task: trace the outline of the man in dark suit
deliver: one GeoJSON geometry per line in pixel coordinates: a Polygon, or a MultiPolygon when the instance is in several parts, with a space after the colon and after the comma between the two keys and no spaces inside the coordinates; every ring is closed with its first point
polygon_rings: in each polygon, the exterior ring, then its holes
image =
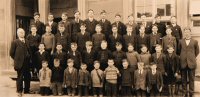
{"type": "Polygon", "coordinates": [[[189,28],[185,28],[184,30],[184,34],[185,38],[180,40],[179,43],[178,47],[180,52],[179,51],[180,57],[180,62],[182,77],[183,85],[183,89],[185,97],[188,97],[187,92],[188,91],[187,88],[187,83],[189,79],[189,96],[192,97],[194,92],[194,86],[195,70],[197,65],[196,58],[198,56],[199,52],[199,48],[198,41],[197,41],[193,39],[191,39],[191,29],[189,28]]]}
{"type": "Polygon", "coordinates": [[[111,22],[110,21],[106,19],[106,11],[104,10],[102,10],[101,14],[100,12],[101,17],[101,21],[100,19],[99,23],[102,27],[102,33],[104,33],[107,41],[108,41],[111,30],[111,22]]]}
{"type": "Polygon", "coordinates": [[[118,29],[118,34],[120,34],[122,36],[126,34],[126,28],[125,24],[121,22],[121,15],[120,14],[116,14],[115,17],[115,22],[111,25],[116,25],[118,29]]]}
{"type": "Polygon", "coordinates": [[[95,19],[94,18],[94,11],[91,9],[89,9],[88,12],[88,17],[84,22],[86,25],[86,32],[89,32],[91,37],[92,37],[92,35],[96,32],[95,29],[95,28],[98,23],[99,22],[95,19]]]}
{"type": "Polygon", "coordinates": [[[38,33],[41,37],[45,32],[45,27],[44,23],[39,20],[40,18],[40,14],[37,12],[35,12],[34,15],[34,21],[31,22],[30,25],[36,25],[37,29],[37,35],[38,33]]]}
{"type": "Polygon", "coordinates": [[[126,23],[126,31],[127,29],[127,25],[130,25],[132,28],[132,33],[135,37],[136,35],[136,25],[137,25],[134,20],[134,15],[132,14],[128,16],[128,23],[126,23]]]}
{"type": "Polygon", "coordinates": [[[51,30],[52,34],[56,35],[56,34],[58,30],[58,28],[57,30],[58,26],[57,23],[53,21],[54,17],[52,13],[49,13],[48,16],[48,23],[47,21],[46,25],[50,25],[52,30],[52,32],[51,30]]]}
{"type": "Polygon", "coordinates": [[[71,24],[69,20],[68,19],[68,13],[64,12],[61,14],[61,16],[62,20],[58,23],[63,23],[65,27],[65,32],[63,33],[68,33],[69,37],[71,37],[71,24]]]}
{"type": "Polygon", "coordinates": [[[31,77],[30,72],[30,68],[29,64],[31,55],[31,53],[27,39],[26,41],[24,37],[25,36],[25,32],[22,28],[18,28],[20,29],[17,29],[17,33],[18,39],[14,40],[11,45],[10,51],[10,55],[11,57],[14,61],[14,68],[17,73],[17,81],[16,79],[17,87],[16,85],[17,89],[17,92],[19,97],[23,96],[22,95],[23,89],[23,79],[25,83],[24,86],[24,93],[29,93],[30,83],[30,79],[31,77]]]}

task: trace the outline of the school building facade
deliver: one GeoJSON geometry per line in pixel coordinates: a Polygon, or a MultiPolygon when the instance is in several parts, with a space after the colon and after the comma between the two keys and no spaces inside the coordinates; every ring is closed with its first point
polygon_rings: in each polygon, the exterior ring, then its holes
{"type": "MultiPolygon", "coordinates": [[[[16,29],[20,27],[24,28],[27,31],[29,28],[29,24],[33,19],[33,13],[37,11],[40,13],[40,20],[45,23],[47,20],[47,16],[49,12],[53,13],[55,17],[55,21],[61,20],[60,16],[62,12],[67,12],[69,15],[69,19],[73,19],[73,11],[78,9],[81,13],[81,19],[87,19],[87,9],[93,9],[95,13],[95,17],[97,20],[100,19],[100,15],[101,10],[106,10],[107,14],[107,18],[112,22],[114,21],[114,16],[117,12],[122,15],[122,21],[126,23],[128,15],[133,14],[136,22],[140,20],[140,15],[143,14],[147,15],[146,21],[153,21],[153,19],[156,14],[160,14],[162,21],[169,21],[171,16],[176,16],[178,24],[183,28],[187,26],[191,27],[192,31],[192,37],[200,42],[200,0],[1,0],[0,7],[0,66],[0,71],[8,71],[13,70],[12,66],[13,62],[9,55],[9,51],[12,40],[16,38],[16,29]]],[[[198,66],[196,71],[200,73],[200,66],[198,66]]],[[[200,56],[197,59],[198,64],[200,65],[200,56]]]]}

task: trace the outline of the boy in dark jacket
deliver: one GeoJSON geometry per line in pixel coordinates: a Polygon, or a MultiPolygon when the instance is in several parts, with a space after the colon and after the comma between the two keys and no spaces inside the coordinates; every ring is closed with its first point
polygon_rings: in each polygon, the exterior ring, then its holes
{"type": "Polygon", "coordinates": [[[78,70],[72,66],[74,66],[74,60],[72,59],[68,59],[67,62],[68,67],[64,70],[64,77],[63,84],[64,88],[67,88],[68,96],[70,96],[74,97],[76,88],[77,88],[78,78],[78,70]]]}
{"type": "Polygon", "coordinates": [[[121,87],[120,85],[121,91],[122,96],[129,96],[127,97],[131,96],[131,91],[133,87],[133,77],[134,79],[133,71],[131,71],[129,67],[128,68],[129,64],[127,59],[123,59],[122,62],[123,68],[124,69],[120,70],[121,78],[120,79],[120,83],[121,87]]]}
{"type": "Polygon", "coordinates": [[[54,67],[52,69],[51,84],[52,91],[54,96],[58,95],[61,96],[62,94],[62,90],[63,76],[64,70],[61,66],[60,68],[60,60],[57,58],[55,58],[54,61],[54,67]]]}
{"type": "Polygon", "coordinates": [[[79,70],[78,77],[78,89],[79,93],[77,94],[81,97],[84,96],[88,96],[89,90],[91,83],[91,78],[90,74],[87,70],[87,65],[84,63],[81,64],[81,69],[79,70]]]}

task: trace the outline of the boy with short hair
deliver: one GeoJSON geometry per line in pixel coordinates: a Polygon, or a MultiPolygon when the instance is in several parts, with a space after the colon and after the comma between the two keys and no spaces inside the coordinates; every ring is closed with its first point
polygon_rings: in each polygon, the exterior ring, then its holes
{"type": "Polygon", "coordinates": [[[57,43],[56,48],[56,52],[54,52],[53,56],[52,54],[53,59],[59,59],[60,61],[60,66],[63,70],[67,67],[66,60],[67,55],[66,52],[62,51],[62,47],[63,48],[61,44],[59,43],[57,43]]]}
{"type": "Polygon", "coordinates": [[[54,19],[54,15],[51,13],[49,13],[48,16],[47,20],[48,18],[48,20],[46,24],[46,25],[50,25],[52,30],[52,32],[51,30],[52,34],[56,35],[56,34],[58,30],[58,28],[57,30],[58,26],[57,23],[53,21],[54,19]]]}
{"type": "Polygon", "coordinates": [[[122,59],[125,59],[126,57],[126,53],[122,51],[122,44],[118,42],[117,41],[115,48],[116,46],[116,51],[113,52],[112,55],[113,53],[113,57],[115,64],[115,65],[119,70],[123,69],[122,63],[122,59]]]}
{"type": "Polygon", "coordinates": [[[40,86],[40,92],[42,96],[48,95],[46,96],[48,96],[50,92],[51,79],[52,73],[51,69],[48,68],[48,62],[44,60],[42,62],[42,67],[39,72],[39,76],[40,86]]]}
{"type": "Polygon", "coordinates": [[[147,80],[147,72],[144,68],[144,62],[138,62],[137,65],[138,65],[138,69],[134,72],[134,85],[136,92],[136,96],[139,97],[146,96],[146,92],[147,80]]]}
{"type": "Polygon", "coordinates": [[[102,33],[101,32],[102,29],[100,24],[97,24],[95,29],[96,33],[92,35],[92,38],[93,46],[95,50],[99,50],[100,49],[101,41],[104,40],[105,40],[105,35],[102,33]]]}
{"type": "Polygon", "coordinates": [[[61,96],[62,94],[62,90],[63,76],[64,70],[60,65],[61,62],[60,61],[58,58],[55,58],[54,61],[54,67],[52,69],[51,84],[52,88],[51,86],[53,94],[55,97],[56,95],[61,96]]]}
{"type": "Polygon", "coordinates": [[[115,46],[117,42],[118,42],[122,43],[123,41],[122,37],[119,33],[118,35],[118,31],[117,33],[118,30],[116,25],[113,25],[112,28],[112,34],[109,35],[109,41],[108,39],[109,46],[109,50],[113,51],[112,52],[116,50],[115,46]]]}
{"type": "Polygon", "coordinates": [[[134,81],[133,80],[134,76],[133,71],[129,68],[129,64],[127,59],[123,59],[122,61],[123,69],[120,70],[121,77],[120,78],[120,85],[122,96],[127,96],[125,97],[129,96],[127,97],[131,96],[131,92],[133,87],[133,83],[134,81]]]}
{"type": "Polygon", "coordinates": [[[45,44],[45,48],[48,53],[52,55],[54,51],[55,45],[55,36],[51,33],[51,29],[50,25],[46,25],[46,30],[45,34],[42,35],[42,37],[41,42],[45,44]]]}
{"type": "Polygon", "coordinates": [[[136,34],[133,33],[133,28],[129,23],[128,25],[127,23],[126,28],[127,33],[124,35],[123,36],[123,45],[124,51],[128,52],[126,51],[128,51],[128,47],[127,49],[129,43],[134,44],[134,48],[136,48],[136,34]]]}
{"type": "Polygon", "coordinates": [[[147,93],[151,94],[150,95],[150,97],[155,97],[160,96],[161,92],[162,92],[163,84],[163,78],[161,73],[158,69],[157,71],[157,64],[155,63],[151,63],[151,71],[148,72],[147,75],[148,73],[147,78],[147,93]]]}
{"type": "Polygon", "coordinates": [[[94,60],[96,60],[96,55],[97,57],[96,53],[97,54],[95,50],[94,51],[92,41],[87,41],[85,45],[86,45],[86,49],[83,51],[82,56],[82,62],[86,64],[87,65],[87,69],[90,73],[94,68],[93,63],[94,65],[94,60]]]}
{"type": "Polygon", "coordinates": [[[107,92],[107,96],[116,97],[118,93],[116,92],[118,91],[117,87],[118,81],[118,77],[120,76],[120,72],[119,71],[114,65],[114,59],[110,58],[108,60],[108,66],[105,70],[104,72],[106,81],[105,86],[105,88],[107,92]]]}
{"type": "Polygon", "coordinates": [[[100,63],[101,64],[100,68],[101,70],[105,70],[106,67],[107,69],[108,64],[107,63],[108,59],[112,57],[112,52],[111,51],[107,49],[107,41],[103,40],[101,43],[101,48],[97,53],[97,59],[100,63]]]}
{"type": "Polygon", "coordinates": [[[72,66],[74,66],[74,60],[72,59],[68,59],[67,62],[68,67],[64,70],[64,76],[63,85],[66,89],[67,87],[68,96],[70,96],[74,97],[76,91],[78,80],[78,70],[72,66]]]}
{"type": "Polygon", "coordinates": [[[78,71],[80,68],[80,67],[82,60],[81,54],[77,49],[77,43],[71,43],[71,50],[68,52],[67,57],[68,58],[70,58],[74,60],[74,66],[78,71]]]}
{"type": "Polygon", "coordinates": [[[40,49],[36,52],[35,53],[35,68],[34,72],[38,74],[40,69],[42,68],[42,61],[44,60],[48,61],[49,64],[50,60],[50,56],[48,52],[46,51],[45,50],[45,44],[44,43],[40,43],[38,47],[40,49]]]}
{"type": "Polygon", "coordinates": [[[68,52],[70,48],[71,38],[68,33],[65,33],[65,29],[64,22],[63,24],[62,22],[58,24],[58,32],[55,36],[55,42],[56,44],[59,43],[62,45],[63,49],[62,50],[66,52],[68,52]]]}
{"type": "Polygon", "coordinates": [[[84,96],[88,96],[90,85],[91,87],[91,78],[90,74],[87,70],[87,65],[84,63],[82,63],[81,66],[81,68],[78,73],[78,89],[79,93],[77,94],[81,97],[84,96]]]}
{"type": "Polygon", "coordinates": [[[97,97],[98,94],[100,97],[103,97],[103,91],[104,77],[104,73],[100,68],[100,62],[98,61],[94,61],[94,68],[91,72],[91,77],[93,89],[93,93],[94,97],[97,97]]]}
{"type": "Polygon", "coordinates": [[[113,25],[116,25],[118,30],[118,34],[120,34],[122,36],[126,34],[126,25],[125,27],[124,23],[121,22],[121,15],[117,13],[116,15],[115,13],[115,22],[111,24],[113,25]]]}
{"type": "Polygon", "coordinates": [[[75,43],[76,41],[77,43],[79,52],[81,52],[82,54],[83,50],[85,50],[85,45],[86,41],[90,41],[91,39],[90,34],[84,30],[86,30],[86,26],[83,22],[80,26],[81,31],[78,33],[77,34],[75,43]]]}
{"type": "MultiPolygon", "coordinates": [[[[36,31],[38,35],[42,36],[43,35],[45,31],[45,27],[44,23],[40,21],[40,13],[36,12],[34,14],[34,21],[31,22],[30,25],[36,25],[37,31],[36,31]]],[[[40,38],[41,38],[41,37],[40,36],[40,38]]]]}
{"type": "Polygon", "coordinates": [[[80,11],[76,10],[75,12],[74,10],[74,17],[76,17],[72,20],[71,25],[72,29],[71,27],[72,32],[71,30],[72,36],[71,35],[72,42],[75,42],[76,36],[78,32],[81,32],[81,28],[80,30],[81,25],[83,22],[84,21],[80,19],[80,15],[81,15],[80,11]]]}
{"type": "Polygon", "coordinates": [[[67,33],[68,33],[68,34],[71,38],[71,24],[69,20],[68,19],[68,13],[67,12],[63,12],[61,15],[61,19],[63,19],[58,23],[64,23],[65,29],[65,31],[63,32],[67,33]]]}
{"type": "Polygon", "coordinates": [[[163,52],[166,53],[167,53],[167,46],[169,45],[173,46],[174,50],[175,48],[175,53],[177,49],[177,44],[176,39],[173,35],[172,37],[172,31],[171,27],[167,27],[166,30],[166,36],[164,36],[162,40],[163,52]]]}

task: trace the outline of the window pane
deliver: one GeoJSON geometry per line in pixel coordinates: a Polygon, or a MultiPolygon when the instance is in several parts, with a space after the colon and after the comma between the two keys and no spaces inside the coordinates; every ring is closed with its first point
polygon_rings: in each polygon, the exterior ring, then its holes
{"type": "Polygon", "coordinates": [[[157,0],[156,7],[157,7],[156,11],[157,9],[157,14],[161,15],[162,16],[168,16],[175,15],[175,0],[157,0]]]}
{"type": "Polygon", "coordinates": [[[137,3],[135,4],[136,6],[136,10],[137,18],[140,18],[141,14],[145,14],[147,18],[148,17],[152,17],[153,9],[153,2],[152,1],[154,0],[137,0],[137,3]]]}

